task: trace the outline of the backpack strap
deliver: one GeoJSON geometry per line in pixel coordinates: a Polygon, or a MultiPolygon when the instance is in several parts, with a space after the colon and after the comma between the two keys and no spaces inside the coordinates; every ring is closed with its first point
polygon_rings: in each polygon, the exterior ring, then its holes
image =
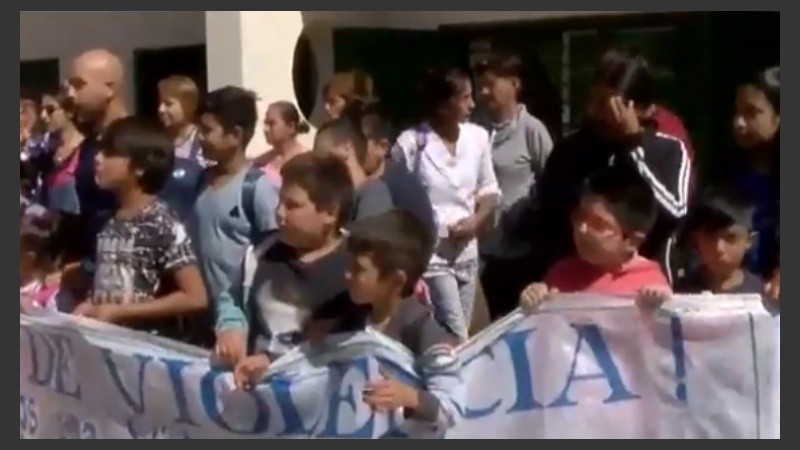
{"type": "MultiPolygon", "coordinates": [[[[241,197],[240,201],[243,212],[251,228],[251,244],[256,245],[262,241],[265,237],[258,228],[257,224],[255,200],[258,181],[265,175],[260,169],[254,167],[250,167],[245,174],[242,186],[241,197]]],[[[205,185],[209,168],[205,168],[198,180],[195,192],[196,196],[199,197],[205,185]]]]}
{"type": "Polygon", "coordinates": [[[265,236],[263,236],[257,225],[255,200],[257,185],[258,181],[265,175],[261,170],[251,166],[246,173],[242,184],[241,205],[245,216],[251,228],[251,243],[256,246],[263,240],[265,236]]]}
{"type": "MultiPolygon", "coordinates": [[[[248,302],[250,293],[258,266],[259,262],[267,252],[278,239],[278,233],[273,233],[257,244],[252,245],[247,248],[243,262],[242,273],[242,297],[241,301],[246,305],[248,302]]],[[[237,305],[244,311],[243,305],[237,305]]]]}
{"type": "Polygon", "coordinates": [[[415,147],[413,155],[414,158],[412,174],[418,177],[421,168],[422,156],[424,151],[427,146],[428,140],[427,130],[422,126],[418,126],[420,127],[415,128],[415,147]]]}

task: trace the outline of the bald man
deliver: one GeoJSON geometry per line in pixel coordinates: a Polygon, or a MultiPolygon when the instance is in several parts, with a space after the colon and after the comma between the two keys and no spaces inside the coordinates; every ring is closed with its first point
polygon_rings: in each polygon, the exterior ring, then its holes
{"type": "Polygon", "coordinates": [[[72,64],[70,76],[68,80],[68,94],[74,103],[79,121],[88,126],[94,133],[100,133],[113,121],[128,115],[123,99],[124,69],[119,57],[107,50],[96,49],[87,51],[75,58],[72,64]]]}
{"type": "Polygon", "coordinates": [[[92,260],[94,256],[96,235],[116,208],[116,202],[112,194],[99,188],[95,180],[95,159],[99,149],[99,138],[107,127],[116,120],[128,116],[123,97],[124,81],[125,77],[124,68],[118,56],[107,50],[95,49],[84,52],[73,60],[67,82],[68,97],[74,102],[77,122],[87,136],[81,147],[75,178],[80,210],[79,216],[67,219],[64,225],[73,228],[70,235],[76,236],[67,252],[69,261],[83,261],[92,260]]]}

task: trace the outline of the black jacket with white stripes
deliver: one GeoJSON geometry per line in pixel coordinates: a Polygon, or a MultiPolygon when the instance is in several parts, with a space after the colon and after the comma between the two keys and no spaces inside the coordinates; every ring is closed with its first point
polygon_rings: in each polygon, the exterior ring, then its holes
{"type": "Polygon", "coordinates": [[[578,205],[583,184],[588,177],[608,166],[624,167],[638,172],[651,185],[659,206],[657,222],[639,251],[643,256],[660,262],[670,280],[672,270],[670,253],[673,246],[673,235],[687,213],[690,191],[691,163],[686,147],[680,139],[653,131],[644,131],[639,146],[632,150],[627,146],[608,142],[602,139],[587,126],[568,136],[555,147],[549,159],[539,190],[538,209],[532,236],[537,263],[535,269],[543,272],[558,261],[574,251],[570,218],[572,210],[578,205]]]}

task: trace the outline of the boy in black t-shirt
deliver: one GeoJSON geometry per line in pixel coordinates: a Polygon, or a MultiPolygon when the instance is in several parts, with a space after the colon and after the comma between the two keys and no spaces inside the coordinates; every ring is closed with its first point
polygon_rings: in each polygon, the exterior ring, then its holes
{"type": "Polygon", "coordinates": [[[424,378],[425,388],[421,390],[392,379],[384,373],[381,381],[367,385],[363,400],[376,411],[386,412],[402,408],[407,418],[437,425],[440,431],[452,426],[455,415],[451,399],[453,389],[460,384],[457,360],[451,350],[458,340],[435,321],[431,310],[413,297],[414,288],[424,272],[432,253],[434,242],[426,226],[409,212],[395,210],[357,222],[353,225],[347,241],[349,260],[346,278],[351,299],[356,304],[370,307],[367,325],[406,346],[418,360],[417,368],[424,378]]]}
{"type": "Polygon", "coordinates": [[[202,312],[208,307],[207,297],[190,240],[182,224],[156,196],[172,171],[173,157],[172,143],[159,125],[131,117],[118,120],[110,125],[104,134],[96,164],[96,180],[99,187],[113,193],[119,206],[97,236],[96,255],[93,267],[93,281],[90,297],[76,308],[74,314],[105,322],[119,324],[176,338],[182,337],[177,326],[181,317],[202,312]]]}

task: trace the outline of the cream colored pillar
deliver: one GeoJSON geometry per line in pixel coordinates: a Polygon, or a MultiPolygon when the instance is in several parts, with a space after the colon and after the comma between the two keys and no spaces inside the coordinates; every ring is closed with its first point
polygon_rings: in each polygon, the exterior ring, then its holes
{"type": "MultiPolygon", "coordinates": [[[[266,108],[272,101],[287,100],[297,104],[293,82],[292,69],[294,53],[297,41],[304,29],[303,11],[230,11],[222,12],[206,11],[206,35],[209,90],[230,85],[241,86],[256,92],[259,97],[259,120],[255,136],[248,149],[248,156],[255,156],[264,152],[268,148],[263,135],[262,121],[266,108]]],[[[310,145],[313,140],[313,133],[302,138],[305,144],[310,145]]],[[[324,38],[315,34],[311,41],[324,42],[324,38]]],[[[319,70],[321,78],[325,71],[319,70]]]]}

